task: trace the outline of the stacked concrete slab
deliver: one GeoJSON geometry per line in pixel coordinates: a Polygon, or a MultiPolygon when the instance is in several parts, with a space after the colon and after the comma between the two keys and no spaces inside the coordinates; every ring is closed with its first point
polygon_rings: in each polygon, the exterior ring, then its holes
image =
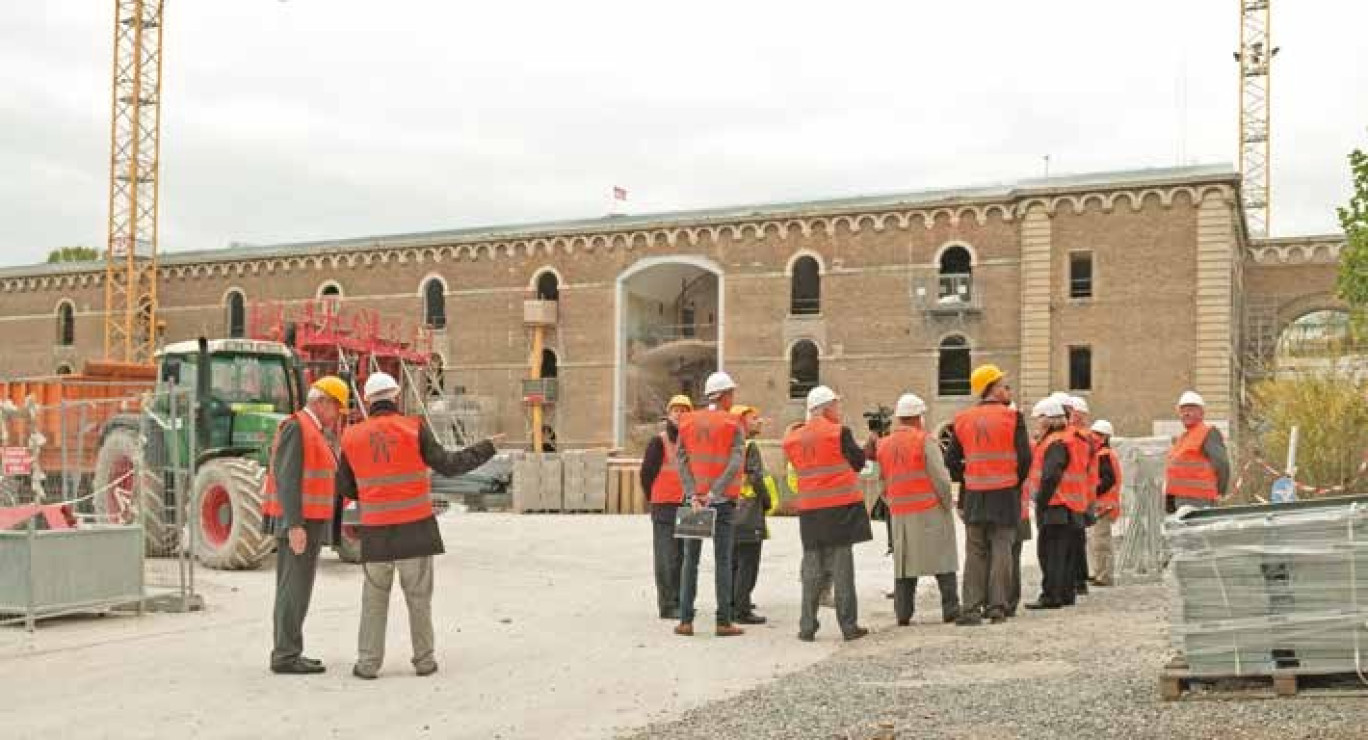
{"type": "Polygon", "coordinates": [[[1179,513],[1165,523],[1165,535],[1172,557],[1168,574],[1172,585],[1171,635],[1194,673],[1216,675],[1266,675],[1281,667],[1319,672],[1350,671],[1368,664],[1368,495],[1288,504],[1236,507],[1179,513]]]}

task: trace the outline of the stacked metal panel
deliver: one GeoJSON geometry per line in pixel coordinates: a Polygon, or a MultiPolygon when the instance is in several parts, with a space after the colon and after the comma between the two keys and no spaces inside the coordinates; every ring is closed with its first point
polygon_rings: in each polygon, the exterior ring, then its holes
{"type": "Polygon", "coordinates": [[[1181,512],[1165,522],[1165,538],[1172,557],[1167,574],[1172,587],[1171,636],[1194,673],[1214,675],[1265,675],[1280,667],[1326,672],[1368,670],[1368,495],[1277,505],[1248,506],[1181,512]]]}

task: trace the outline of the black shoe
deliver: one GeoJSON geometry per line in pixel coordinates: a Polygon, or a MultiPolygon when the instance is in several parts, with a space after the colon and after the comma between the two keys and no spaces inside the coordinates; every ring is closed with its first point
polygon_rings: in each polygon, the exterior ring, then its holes
{"type": "Polygon", "coordinates": [[[1075,588],[1075,594],[1081,596],[1088,595],[1089,589],[1087,583],[1077,584],[1075,588]]]}
{"type": "Polygon", "coordinates": [[[991,624],[1002,624],[1006,622],[1007,618],[1004,611],[996,609],[988,611],[988,618],[991,624]]]}
{"type": "Polygon", "coordinates": [[[852,631],[844,635],[844,640],[848,642],[857,640],[869,635],[869,630],[862,627],[857,627],[852,631]]]}
{"type": "Polygon", "coordinates": [[[959,615],[954,622],[956,626],[980,626],[982,623],[982,616],[976,612],[970,612],[959,615]]]}
{"type": "Polygon", "coordinates": [[[430,676],[438,671],[438,664],[434,662],[417,668],[415,670],[417,675],[420,677],[430,676]]]}
{"type": "Polygon", "coordinates": [[[1005,611],[1005,616],[1009,619],[1015,618],[1017,615],[1017,608],[1010,608],[1005,611]]]}
{"type": "Polygon", "coordinates": [[[319,674],[324,673],[326,669],[321,663],[310,663],[301,658],[296,658],[291,660],[280,663],[272,664],[270,669],[273,673],[280,674],[298,675],[319,674]]]}
{"type": "Polygon", "coordinates": [[[798,635],[798,639],[801,641],[810,643],[815,641],[815,633],[809,632],[800,632],[798,635]]]}
{"type": "Polygon", "coordinates": [[[1076,605],[1076,599],[1071,598],[1064,601],[1060,603],[1060,606],[1065,607],[1072,607],[1076,605]]]}
{"type": "Polygon", "coordinates": [[[352,669],[352,675],[357,678],[364,680],[376,680],[379,674],[363,671],[358,665],[354,665],[352,669]]]}
{"type": "Polygon", "coordinates": [[[1031,610],[1056,609],[1061,608],[1062,605],[1058,603],[1044,599],[1041,599],[1036,602],[1031,602],[1024,605],[1026,609],[1031,610]]]}
{"type": "Polygon", "coordinates": [[[956,621],[960,615],[960,610],[956,608],[952,610],[943,612],[942,619],[943,623],[952,623],[956,621]]]}
{"type": "Polygon", "coordinates": [[[903,627],[910,626],[911,622],[910,618],[907,620],[903,620],[899,619],[901,620],[897,620],[897,626],[903,627]]]}
{"type": "Polygon", "coordinates": [[[738,616],[734,621],[740,624],[751,625],[759,625],[764,624],[768,621],[765,617],[751,613],[746,613],[738,616]]]}
{"type": "Polygon", "coordinates": [[[676,608],[672,609],[667,609],[659,611],[660,619],[665,620],[675,621],[679,619],[679,610],[676,608]]]}

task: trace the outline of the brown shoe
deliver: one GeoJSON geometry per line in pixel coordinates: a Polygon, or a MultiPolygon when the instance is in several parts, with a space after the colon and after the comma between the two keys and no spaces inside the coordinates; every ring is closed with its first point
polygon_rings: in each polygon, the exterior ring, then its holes
{"type": "Polygon", "coordinates": [[[739,636],[744,634],[744,630],[731,624],[717,624],[715,635],[719,637],[726,637],[739,636]]]}
{"type": "Polygon", "coordinates": [[[674,634],[682,636],[693,636],[694,632],[692,623],[682,622],[674,628],[674,634]]]}

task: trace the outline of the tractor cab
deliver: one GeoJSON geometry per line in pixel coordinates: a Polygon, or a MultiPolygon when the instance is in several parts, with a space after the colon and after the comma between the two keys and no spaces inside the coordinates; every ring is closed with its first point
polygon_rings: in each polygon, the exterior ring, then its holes
{"type": "Polygon", "coordinates": [[[170,394],[166,392],[171,384],[191,390],[199,399],[200,416],[196,421],[196,448],[201,458],[228,455],[249,457],[264,467],[275,430],[281,419],[302,406],[304,399],[294,356],[284,344],[236,338],[200,342],[189,341],[170,344],[158,353],[159,379],[155,410],[163,414],[169,412],[170,394]]]}

